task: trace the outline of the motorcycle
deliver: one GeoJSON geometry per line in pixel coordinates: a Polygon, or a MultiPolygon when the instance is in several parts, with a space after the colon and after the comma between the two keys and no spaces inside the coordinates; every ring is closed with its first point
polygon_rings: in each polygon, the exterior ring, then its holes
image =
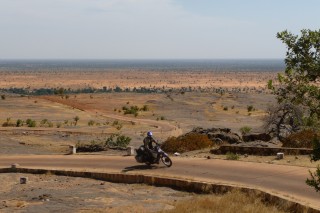
{"type": "Polygon", "coordinates": [[[161,160],[164,165],[168,167],[171,167],[172,165],[172,161],[169,157],[167,153],[166,153],[161,149],[159,144],[158,144],[154,147],[154,151],[152,154],[152,159],[151,159],[144,147],[144,145],[142,145],[137,149],[136,150],[136,154],[135,158],[138,163],[144,163],[148,165],[154,164],[158,164],[159,160],[161,160]]]}

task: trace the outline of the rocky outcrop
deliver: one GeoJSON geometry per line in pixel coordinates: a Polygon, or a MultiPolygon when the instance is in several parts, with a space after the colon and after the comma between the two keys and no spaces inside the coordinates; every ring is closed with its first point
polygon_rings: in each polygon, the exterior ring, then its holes
{"type": "Polygon", "coordinates": [[[204,129],[199,127],[194,129],[190,132],[186,134],[195,133],[207,135],[210,140],[217,144],[219,144],[223,142],[226,142],[230,144],[234,144],[243,142],[241,138],[238,134],[231,132],[231,129],[227,128],[216,128],[204,129]]]}
{"type": "Polygon", "coordinates": [[[271,134],[263,133],[259,133],[261,134],[251,134],[243,135],[242,138],[244,142],[260,141],[264,141],[267,142],[271,140],[273,138],[269,135],[271,134]]]}

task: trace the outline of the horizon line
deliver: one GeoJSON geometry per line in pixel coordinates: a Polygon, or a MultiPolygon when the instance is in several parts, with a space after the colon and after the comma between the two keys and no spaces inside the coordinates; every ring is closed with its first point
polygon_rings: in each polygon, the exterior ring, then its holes
{"type": "Polygon", "coordinates": [[[0,61],[6,61],[4,60],[15,61],[13,60],[19,61],[17,60],[26,61],[43,61],[47,60],[50,61],[59,60],[64,61],[62,60],[69,61],[73,60],[76,61],[84,60],[91,61],[89,60],[95,61],[93,60],[100,61],[112,61],[110,60],[119,61],[152,61],[152,60],[156,61],[167,60],[165,61],[184,60],[284,60],[284,58],[0,58],[0,61]]]}

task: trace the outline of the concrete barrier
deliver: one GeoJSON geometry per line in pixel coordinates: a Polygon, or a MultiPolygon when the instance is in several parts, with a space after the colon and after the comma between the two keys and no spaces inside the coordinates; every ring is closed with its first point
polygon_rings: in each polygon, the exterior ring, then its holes
{"type": "Polygon", "coordinates": [[[69,154],[76,154],[76,146],[74,145],[70,145],[69,148],[69,154]]]}
{"type": "Polygon", "coordinates": [[[320,209],[318,209],[311,207],[290,199],[291,198],[284,197],[257,189],[246,187],[239,187],[222,184],[220,184],[182,179],[165,177],[161,177],[139,174],[110,173],[90,172],[73,171],[59,170],[37,169],[21,168],[0,168],[0,173],[19,173],[42,174],[49,174],[63,176],[78,177],[89,178],[111,182],[116,183],[139,184],[145,184],[155,186],[170,187],[174,189],[191,192],[200,193],[206,193],[223,194],[230,191],[234,190],[238,190],[242,192],[255,197],[260,198],[262,202],[279,206],[283,208],[289,212],[304,213],[320,213],[320,209]]]}
{"type": "Polygon", "coordinates": [[[127,155],[130,156],[134,156],[135,154],[135,148],[132,146],[128,146],[127,149],[127,155]]]}

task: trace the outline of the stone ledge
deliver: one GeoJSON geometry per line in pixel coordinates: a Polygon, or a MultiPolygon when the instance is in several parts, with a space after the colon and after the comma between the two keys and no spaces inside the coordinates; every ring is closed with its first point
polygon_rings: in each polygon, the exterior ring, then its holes
{"type": "Polygon", "coordinates": [[[233,186],[227,185],[196,181],[187,180],[175,178],[161,177],[152,176],[148,175],[136,174],[111,173],[89,172],[73,171],[57,170],[39,169],[19,168],[11,169],[13,168],[0,168],[0,173],[19,173],[42,174],[49,174],[62,176],[79,177],[89,178],[111,182],[116,183],[139,184],[146,184],[154,186],[170,187],[176,189],[184,191],[199,193],[206,193],[223,194],[227,192],[231,191],[235,189],[250,195],[261,198],[262,202],[273,204],[282,207],[289,212],[306,213],[320,213],[320,209],[313,208],[303,204],[296,201],[290,200],[286,198],[260,190],[251,188],[233,186]]]}
{"type": "Polygon", "coordinates": [[[217,149],[212,149],[209,153],[216,154],[225,154],[229,152],[240,154],[256,155],[265,156],[270,156],[275,155],[280,152],[285,154],[286,155],[308,155],[312,154],[313,150],[312,149],[300,148],[286,148],[282,147],[276,148],[264,147],[260,147],[240,146],[228,145],[224,145],[217,149]]]}

